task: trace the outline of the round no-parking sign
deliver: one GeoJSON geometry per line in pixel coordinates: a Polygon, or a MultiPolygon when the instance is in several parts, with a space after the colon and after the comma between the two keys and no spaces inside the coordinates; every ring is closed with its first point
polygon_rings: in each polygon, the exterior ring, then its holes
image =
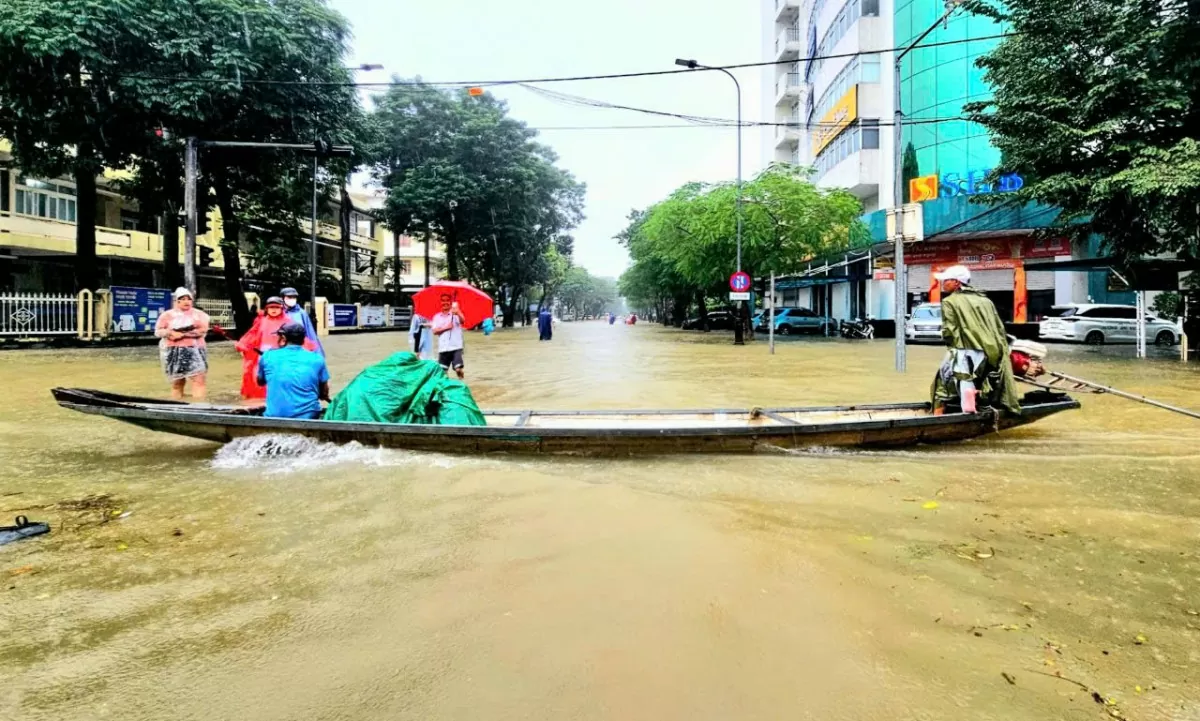
{"type": "Polygon", "coordinates": [[[732,291],[737,292],[745,292],[750,289],[751,279],[747,273],[739,271],[731,275],[729,281],[729,285],[732,291]]]}

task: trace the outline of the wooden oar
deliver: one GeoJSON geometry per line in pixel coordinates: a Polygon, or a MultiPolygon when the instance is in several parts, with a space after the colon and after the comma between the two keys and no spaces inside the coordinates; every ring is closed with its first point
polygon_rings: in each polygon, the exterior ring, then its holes
{"type": "Polygon", "coordinates": [[[1075,391],[1084,390],[1095,394],[1105,393],[1150,405],[1200,420],[1200,413],[1168,404],[1142,396],[1130,393],[1058,372],[1048,371],[1048,375],[1055,379],[1048,383],[1044,383],[1019,376],[1018,380],[1038,387],[1053,390],[1068,390],[1075,391]],[[1064,382],[1072,384],[1070,388],[1059,387],[1058,382],[1064,382]]]}

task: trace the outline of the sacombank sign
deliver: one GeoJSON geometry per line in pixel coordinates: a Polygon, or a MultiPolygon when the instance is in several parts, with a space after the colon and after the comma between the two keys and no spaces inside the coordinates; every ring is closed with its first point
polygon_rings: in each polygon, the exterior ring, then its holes
{"type": "Polygon", "coordinates": [[[959,173],[946,173],[941,176],[931,175],[910,179],[910,202],[921,202],[944,197],[969,196],[983,194],[1015,192],[1023,187],[1023,178],[1015,173],[999,176],[994,183],[986,180],[991,173],[991,169],[969,172],[964,176],[959,173]]]}

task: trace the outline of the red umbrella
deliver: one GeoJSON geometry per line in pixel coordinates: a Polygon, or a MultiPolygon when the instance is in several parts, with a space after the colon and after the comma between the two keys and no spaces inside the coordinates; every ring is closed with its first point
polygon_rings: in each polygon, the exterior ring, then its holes
{"type": "Polygon", "coordinates": [[[494,314],[494,303],[489,295],[465,282],[455,281],[440,281],[420,291],[413,296],[415,313],[431,320],[436,314],[442,311],[442,296],[448,296],[452,302],[457,302],[464,318],[464,327],[472,328],[494,314]]]}

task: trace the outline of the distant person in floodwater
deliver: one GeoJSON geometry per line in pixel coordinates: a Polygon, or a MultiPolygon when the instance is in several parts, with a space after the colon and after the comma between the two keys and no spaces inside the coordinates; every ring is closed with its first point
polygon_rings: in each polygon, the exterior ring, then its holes
{"type": "MultiPolygon", "coordinates": [[[[290,321],[299,325],[305,330],[306,337],[315,345],[315,349],[323,358],[325,354],[323,346],[319,338],[313,321],[309,314],[299,303],[299,295],[296,289],[291,287],[281,289],[280,296],[284,299],[285,313],[290,321]]],[[[315,311],[315,298],[313,304],[315,311]]]]}
{"type": "Polygon", "coordinates": [[[210,326],[209,315],[193,307],[194,299],[192,292],[181,286],[174,291],[174,307],[163,312],[156,321],[155,334],[160,339],[160,356],[163,370],[172,387],[171,396],[177,400],[182,399],[187,381],[192,381],[192,399],[203,400],[206,396],[207,353],[205,338],[210,326]]]}
{"type": "Polygon", "coordinates": [[[549,308],[544,308],[539,311],[538,318],[539,341],[548,341],[552,340],[553,324],[553,318],[549,308]]]}
{"type": "Polygon", "coordinates": [[[616,319],[616,317],[614,313],[610,311],[608,314],[608,323],[610,326],[614,324],[616,319]]]}
{"type": "Polygon", "coordinates": [[[322,410],[320,400],[329,400],[329,375],[323,356],[303,347],[307,339],[304,327],[294,323],[286,323],[275,332],[275,339],[278,347],[263,354],[258,366],[257,381],[266,387],[266,402],[264,417],[296,419],[314,419],[320,417],[322,410]]]}
{"type": "MultiPolygon", "coordinates": [[[[264,311],[257,316],[251,328],[240,338],[235,347],[243,356],[243,375],[241,395],[245,399],[266,399],[266,388],[257,382],[257,374],[260,357],[267,351],[277,348],[279,342],[277,331],[284,326],[292,322],[284,312],[284,302],[280,297],[274,296],[267,299],[264,305],[264,311]]],[[[316,350],[316,344],[306,337],[303,346],[308,350],[316,350]]]]}
{"type": "Polygon", "coordinates": [[[485,318],[481,325],[481,329],[485,337],[490,335],[494,331],[494,327],[495,323],[494,318],[490,317],[485,318]]]}
{"type": "Polygon", "coordinates": [[[434,351],[433,340],[430,323],[428,319],[414,311],[410,324],[409,337],[410,350],[422,360],[436,360],[436,355],[434,351]]]}
{"type": "Polygon", "coordinates": [[[442,294],[440,298],[442,310],[432,318],[432,333],[438,337],[438,363],[447,371],[453,370],[461,381],[464,377],[464,317],[457,302],[452,300],[450,294],[442,294]]]}

